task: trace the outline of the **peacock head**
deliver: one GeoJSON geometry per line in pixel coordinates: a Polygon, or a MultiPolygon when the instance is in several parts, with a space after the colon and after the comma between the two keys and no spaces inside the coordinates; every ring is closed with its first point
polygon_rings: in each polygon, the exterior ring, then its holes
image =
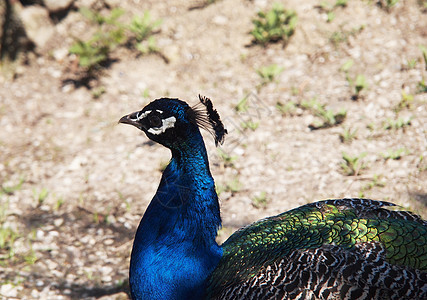
{"type": "Polygon", "coordinates": [[[145,132],[148,138],[165,146],[172,149],[179,147],[195,136],[200,136],[199,127],[207,130],[214,136],[216,145],[221,144],[227,131],[224,127],[217,112],[213,107],[210,99],[199,95],[200,103],[192,107],[185,102],[178,99],[166,98],[161,98],[153,101],[146,106],[142,110],[123,116],[119,121],[119,123],[129,124],[134,126],[145,132]]]}

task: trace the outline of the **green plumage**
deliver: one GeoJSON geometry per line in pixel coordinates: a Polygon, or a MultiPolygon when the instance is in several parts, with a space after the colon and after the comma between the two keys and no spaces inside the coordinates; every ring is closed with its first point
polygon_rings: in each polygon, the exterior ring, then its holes
{"type": "MultiPolygon", "coordinates": [[[[421,272],[421,280],[426,280],[427,260],[427,227],[424,221],[417,216],[407,212],[389,210],[384,207],[393,207],[391,203],[362,199],[340,199],[336,200],[328,200],[306,205],[282,214],[262,220],[240,230],[231,236],[223,245],[224,255],[212,276],[210,289],[212,298],[222,298],[218,291],[231,290],[245,282],[264,280],[266,276],[276,276],[269,268],[276,268],[285,257],[287,267],[298,262],[289,260],[289,256],[321,248],[325,251],[326,257],[330,251],[329,245],[345,254],[351,255],[378,252],[378,260],[384,260],[384,264],[394,270],[398,268],[421,272]],[[374,251],[362,250],[363,246],[374,251]]],[[[366,268],[361,263],[360,272],[364,272],[371,267],[366,261],[366,268]]],[[[282,281],[289,281],[292,274],[284,274],[282,281]]],[[[329,260],[335,262],[333,251],[329,260]]],[[[365,284],[371,284],[367,278],[365,284]]],[[[421,282],[427,286],[427,282],[421,282]]],[[[354,257],[349,260],[354,261],[354,257]]],[[[275,283],[280,286],[280,282],[275,283]]]]}

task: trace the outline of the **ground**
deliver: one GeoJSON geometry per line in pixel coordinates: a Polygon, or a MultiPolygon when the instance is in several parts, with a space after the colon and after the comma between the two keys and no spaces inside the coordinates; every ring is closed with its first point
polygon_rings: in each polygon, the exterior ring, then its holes
{"type": "Polygon", "coordinates": [[[67,53],[76,36],[83,37],[89,32],[87,20],[74,9],[55,22],[56,34],[43,49],[28,55],[28,63],[17,67],[15,77],[0,75],[0,181],[1,185],[0,230],[0,298],[11,299],[126,299],[129,257],[135,230],[160,181],[161,171],[170,158],[169,150],[151,142],[137,129],[117,123],[121,116],[140,109],[151,100],[165,96],[177,97],[195,105],[199,94],[210,97],[228,129],[224,145],[217,149],[209,133],[204,133],[212,171],[220,197],[223,228],[218,235],[221,241],[238,228],[261,218],[321,199],[359,196],[391,201],[427,218],[427,94],[422,84],[427,81],[427,67],[420,46],[427,46],[427,14],[422,1],[400,1],[389,9],[372,1],[349,1],[346,6],[332,9],[336,17],[328,22],[327,12],[319,7],[320,1],[281,1],[287,9],[295,10],[298,16],[296,31],[286,46],[279,42],[263,47],[252,43],[252,22],[258,11],[271,9],[270,1],[224,0],[205,5],[203,1],[119,1],[126,13],[125,19],[149,9],[153,18],[163,20],[155,39],[162,54],[137,55],[129,49],[119,48],[112,53],[112,62],[89,88],[76,84],[75,57],[67,53]],[[316,114],[314,100],[333,112],[346,111],[346,119],[327,128],[316,129],[312,126],[321,120],[316,114]],[[256,70],[274,64],[283,69],[271,80],[263,80],[256,70]],[[362,159],[365,168],[356,167],[353,173],[343,167],[345,154],[362,159]],[[354,85],[357,75],[363,75],[367,83],[356,98],[354,85]]]}

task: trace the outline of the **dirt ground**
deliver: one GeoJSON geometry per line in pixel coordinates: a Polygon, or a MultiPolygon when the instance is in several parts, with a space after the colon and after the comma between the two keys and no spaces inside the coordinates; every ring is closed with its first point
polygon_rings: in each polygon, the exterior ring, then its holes
{"type": "Polygon", "coordinates": [[[6,237],[0,252],[0,299],[126,299],[129,257],[135,230],[160,181],[161,171],[170,158],[169,150],[150,142],[138,129],[116,124],[121,116],[140,109],[151,100],[165,96],[177,97],[195,105],[199,94],[211,97],[229,132],[221,152],[215,146],[211,135],[204,133],[213,175],[216,181],[221,202],[223,228],[218,236],[221,241],[238,228],[261,218],[321,199],[360,196],[394,202],[427,218],[427,93],[419,91],[422,80],[427,83],[427,72],[420,45],[427,46],[427,11],[415,0],[400,1],[388,11],[373,1],[348,1],[347,6],[334,8],[335,18],[327,23],[327,13],[319,8],[320,1],[281,1],[287,9],[296,10],[298,17],[297,29],[286,47],[279,43],[264,47],[251,44],[252,20],[258,11],[271,8],[270,1],[225,0],[202,6],[203,1],[119,1],[126,13],[124,18],[149,10],[154,19],[163,19],[160,30],[155,36],[158,47],[168,61],[156,54],[138,56],[128,49],[118,48],[112,55],[114,61],[103,73],[92,89],[73,85],[73,56],[66,53],[76,37],[87,34],[88,22],[74,9],[55,23],[55,36],[36,54],[29,54],[28,63],[17,67],[15,79],[0,74],[0,226],[0,241],[6,237]],[[335,112],[345,109],[347,113],[344,122],[328,128],[314,130],[309,126],[319,120],[313,110],[305,109],[301,103],[314,99],[335,112]],[[346,75],[353,79],[363,74],[368,84],[355,100],[353,87],[341,67],[351,59],[354,63],[346,75]],[[343,152],[353,157],[361,156],[366,167],[349,176],[343,169],[343,152]],[[274,63],[284,70],[271,81],[264,83],[257,70],[274,63]],[[353,140],[341,142],[340,133],[356,132],[353,140]],[[286,111],[278,109],[278,104],[297,103],[286,111]],[[94,90],[101,88],[106,90],[99,98],[94,97],[94,90]],[[247,105],[235,107],[245,97],[247,105]]]}

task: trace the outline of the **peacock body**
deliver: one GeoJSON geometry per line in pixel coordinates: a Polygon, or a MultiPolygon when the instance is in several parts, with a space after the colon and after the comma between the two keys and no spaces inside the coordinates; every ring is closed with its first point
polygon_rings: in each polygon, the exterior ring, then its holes
{"type": "Polygon", "coordinates": [[[224,254],[211,278],[210,296],[215,299],[422,299],[426,296],[427,273],[426,240],[427,234],[425,221],[408,212],[386,210],[394,204],[366,199],[337,199],[322,201],[306,205],[282,214],[262,220],[240,230],[234,234],[223,244],[224,254]]]}
{"type": "Polygon", "coordinates": [[[395,204],[367,199],[338,199],[315,202],[272,217],[261,220],[236,232],[221,246],[215,242],[217,231],[221,224],[218,201],[205,147],[199,127],[207,129],[214,135],[216,143],[221,143],[226,132],[217,113],[209,99],[200,97],[201,105],[193,107],[177,99],[164,98],[153,101],[141,110],[123,117],[119,122],[133,125],[145,132],[149,138],[169,148],[172,153],[171,161],[163,173],[160,184],[138,227],[132,251],[130,269],[130,286],[133,299],[427,299],[427,222],[409,212],[396,210],[395,204]]]}

